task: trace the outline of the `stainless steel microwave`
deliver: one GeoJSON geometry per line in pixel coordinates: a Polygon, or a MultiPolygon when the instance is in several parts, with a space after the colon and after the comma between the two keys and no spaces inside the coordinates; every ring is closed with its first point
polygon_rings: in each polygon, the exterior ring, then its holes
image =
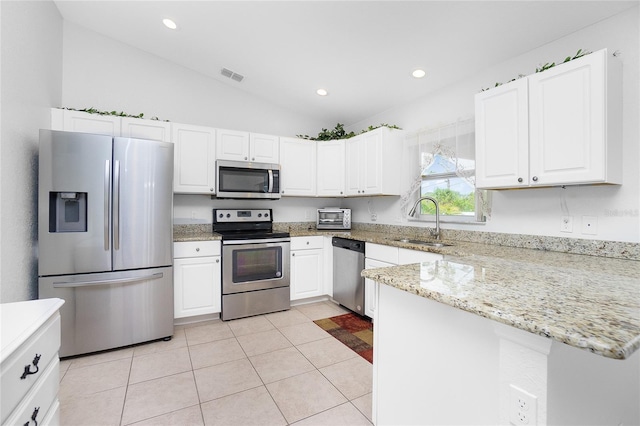
{"type": "Polygon", "coordinates": [[[221,198],[248,199],[277,199],[281,198],[280,191],[280,164],[233,161],[219,160],[216,163],[216,197],[221,198]]]}
{"type": "Polygon", "coordinates": [[[317,210],[317,218],[316,225],[318,230],[351,230],[351,209],[341,208],[332,208],[328,207],[317,210]]]}

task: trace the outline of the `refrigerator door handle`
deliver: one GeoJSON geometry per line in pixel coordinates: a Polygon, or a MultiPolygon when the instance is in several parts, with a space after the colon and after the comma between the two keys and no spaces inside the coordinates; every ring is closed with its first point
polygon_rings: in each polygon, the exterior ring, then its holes
{"type": "Polygon", "coordinates": [[[106,159],[105,163],[104,178],[104,251],[110,251],[109,230],[109,194],[111,175],[110,165],[110,161],[106,159]]]}
{"type": "Polygon", "coordinates": [[[117,159],[114,162],[114,188],[113,211],[113,222],[114,246],[114,250],[120,250],[120,231],[119,229],[120,215],[120,163],[117,159]]]}
{"type": "Polygon", "coordinates": [[[110,280],[92,281],[66,282],[54,282],[53,285],[54,288],[64,288],[83,287],[101,285],[110,284],[127,283],[150,280],[163,278],[163,274],[162,272],[144,276],[124,278],[110,280]]]}

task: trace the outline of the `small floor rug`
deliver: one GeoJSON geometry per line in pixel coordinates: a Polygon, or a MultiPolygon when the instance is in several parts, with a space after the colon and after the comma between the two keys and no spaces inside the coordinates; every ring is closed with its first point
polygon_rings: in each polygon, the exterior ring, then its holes
{"type": "Polygon", "coordinates": [[[351,349],[365,359],[371,363],[373,362],[373,324],[368,320],[354,313],[349,313],[333,317],[314,321],[314,322],[328,333],[351,349]]]}

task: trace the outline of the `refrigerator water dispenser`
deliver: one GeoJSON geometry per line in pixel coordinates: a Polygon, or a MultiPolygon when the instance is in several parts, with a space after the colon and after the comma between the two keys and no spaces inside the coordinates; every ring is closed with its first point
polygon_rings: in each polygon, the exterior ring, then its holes
{"type": "Polygon", "coordinates": [[[50,192],[49,213],[49,232],[87,232],[87,192],[50,192]]]}

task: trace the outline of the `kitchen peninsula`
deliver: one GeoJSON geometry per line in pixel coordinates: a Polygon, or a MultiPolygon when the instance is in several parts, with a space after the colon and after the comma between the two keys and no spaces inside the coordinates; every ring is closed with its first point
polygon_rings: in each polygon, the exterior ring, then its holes
{"type": "Polygon", "coordinates": [[[431,262],[363,271],[363,276],[378,282],[374,354],[374,420],[376,424],[524,424],[513,421],[523,414],[528,424],[638,424],[640,420],[640,357],[637,350],[640,346],[640,262],[636,261],[502,247],[499,255],[476,254],[471,251],[431,262]],[[523,412],[515,408],[521,391],[534,402],[523,412]]]}

